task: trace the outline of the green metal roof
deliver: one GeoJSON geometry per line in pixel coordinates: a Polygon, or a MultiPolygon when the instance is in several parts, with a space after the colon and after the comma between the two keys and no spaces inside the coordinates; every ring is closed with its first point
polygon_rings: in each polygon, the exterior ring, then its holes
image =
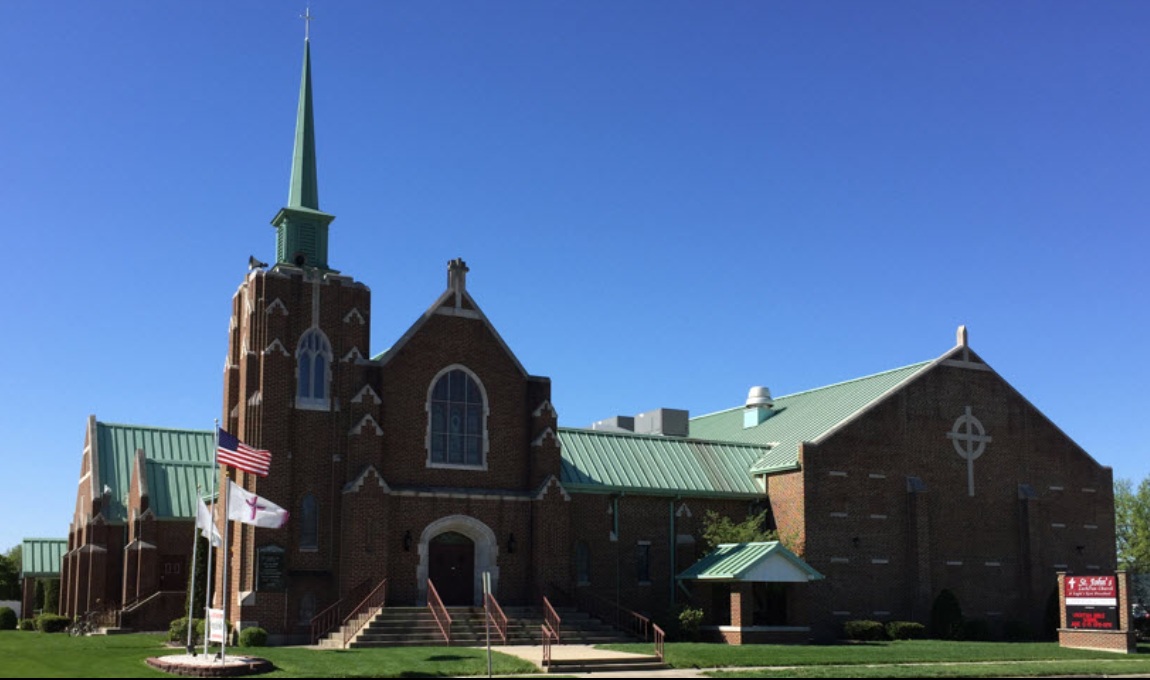
{"type": "Polygon", "coordinates": [[[689,423],[691,436],[712,440],[729,441],[771,446],[770,450],[747,468],[755,475],[797,468],[799,443],[816,439],[873,402],[890,390],[929,366],[933,362],[923,362],[900,368],[775,399],[772,415],[756,427],[744,428],[744,406],[692,418],[689,423]]]}
{"type": "Polygon", "coordinates": [[[210,470],[213,460],[214,433],[210,431],[175,429],[97,422],[97,441],[100,494],[105,484],[110,490],[102,513],[109,522],[126,521],[126,505],[130,487],[133,462],[137,448],[145,451],[149,499],[154,513],[159,517],[191,517],[196,483],[210,485],[210,470]]]}
{"type": "Polygon", "coordinates": [[[67,539],[39,538],[24,538],[22,544],[21,563],[22,561],[21,578],[30,577],[60,577],[62,557],[67,550],[67,539]]]}
{"type": "Polygon", "coordinates": [[[763,494],[747,471],[751,465],[769,451],[765,446],[673,437],[565,428],[559,428],[558,437],[562,453],[562,483],[568,490],[599,493],[622,492],[667,495],[684,495],[762,498],[763,494]]]}
{"type": "Polygon", "coordinates": [[[733,581],[744,580],[750,571],[765,560],[772,557],[785,559],[806,574],[810,580],[818,580],[825,577],[777,541],[766,542],[721,544],[704,557],[678,576],[678,580],[720,580],[733,581]]]}

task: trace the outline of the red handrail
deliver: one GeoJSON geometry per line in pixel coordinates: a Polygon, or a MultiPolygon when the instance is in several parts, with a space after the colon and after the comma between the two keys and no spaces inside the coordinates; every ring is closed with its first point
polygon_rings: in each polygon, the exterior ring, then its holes
{"type": "Polygon", "coordinates": [[[543,600],[543,608],[546,622],[549,625],[556,637],[556,642],[561,644],[561,618],[551,604],[548,598],[544,595],[543,600]]]}
{"type": "Polygon", "coordinates": [[[541,624],[542,636],[542,665],[549,668],[552,660],[551,655],[552,638],[557,640],[557,636],[547,623],[541,624]]]}
{"type": "Polygon", "coordinates": [[[351,639],[358,633],[375,614],[379,610],[386,606],[386,591],[387,581],[385,577],[367,597],[348,613],[341,624],[343,633],[343,646],[346,648],[351,639]]]}
{"type": "Polygon", "coordinates": [[[320,638],[326,635],[339,625],[343,619],[346,608],[351,604],[361,601],[371,584],[371,580],[365,580],[333,604],[323,610],[312,618],[310,622],[311,626],[312,644],[317,644],[320,638]]]}
{"type": "Polygon", "coordinates": [[[485,595],[485,608],[487,618],[491,621],[495,628],[504,645],[508,645],[508,619],[502,609],[493,595],[489,593],[485,595]]]}
{"type": "Polygon", "coordinates": [[[451,627],[452,619],[436,590],[432,582],[429,577],[427,582],[428,586],[428,606],[448,646],[451,644],[451,627]]]}
{"type": "Polygon", "coordinates": [[[665,662],[665,635],[663,630],[656,624],[652,624],[652,628],[654,633],[654,644],[656,654],[661,662],[665,662]]]}
{"type": "Polygon", "coordinates": [[[646,641],[651,640],[651,623],[650,619],[631,610],[627,609],[608,599],[593,593],[581,590],[576,596],[579,609],[583,610],[620,629],[631,633],[646,641]]]}

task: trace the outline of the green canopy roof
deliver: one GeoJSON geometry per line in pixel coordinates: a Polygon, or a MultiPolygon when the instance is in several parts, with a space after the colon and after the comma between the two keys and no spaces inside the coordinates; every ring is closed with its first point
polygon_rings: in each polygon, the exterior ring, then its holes
{"type": "Polygon", "coordinates": [[[213,458],[214,434],[211,430],[189,430],[97,422],[97,451],[100,491],[108,487],[103,513],[108,522],[122,522],[126,520],[126,507],[136,449],[143,449],[145,453],[149,500],[153,513],[160,518],[192,518],[197,483],[206,489],[210,487],[213,458]]]}
{"type": "Polygon", "coordinates": [[[39,538],[25,538],[22,543],[21,560],[22,564],[21,573],[21,578],[37,577],[44,578],[60,577],[62,557],[67,550],[67,539],[39,538]]]}
{"type": "Polygon", "coordinates": [[[933,362],[923,362],[900,368],[775,399],[770,417],[756,426],[744,429],[744,406],[694,418],[689,421],[690,435],[704,439],[769,445],[770,449],[747,469],[754,474],[762,474],[798,468],[798,449],[801,442],[814,440],[877,400],[889,391],[928,367],[933,362]]]}
{"type": "Polygon", "coordinates": [[[770,582],[798,582],[824,579],[822,575],[777,541],[766,542],[721,544],[676,578],[684,580],[770,582]]]}
{"type": "Polygon", "coordinates": [[[695,439],[567,428],[559,428],[558,438],[562,453],[562,484],[569,490],[595,493],[623,492],[643,494],[762,498],[763,493],[748,472],[751,465],[768,451],[767,447],[737,443],[706,441],[695,439]]]}

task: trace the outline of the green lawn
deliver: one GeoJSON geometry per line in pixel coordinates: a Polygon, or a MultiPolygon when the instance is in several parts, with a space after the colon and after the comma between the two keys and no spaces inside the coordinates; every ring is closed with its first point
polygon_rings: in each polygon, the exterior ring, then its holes
{"type": "Polygon", "coordinates": [[[1029,677],[1059,675],[1088,676],[1105,676],[1143,674],[1150,673],[1150,659],[1112,656],[1108,659],[1081,661],[1030,662],[986,664],[977,663],[969,664],[925,666],[810,666],[784,670],[720,671],[707,673],[708,677],[725,678],[957,678],[982,677],[1029,677]]]}
{"type": "MultiPolygon", "coordinates": [[[[670,643],[666,645],[666,662],[676,668],[703,668],[915,663],[920,662],[969,662],[1114,659],[1119,658],[1113,653],[1066,649],[1061,648],[1055,643],[990,643],[923,640],[894,642],[796,646],[780,645],[753,645],[733,646],[698,643],[670,643]]],[[[608,649],[640,653],[651,653],[652,645],[647,644],[604,645],[608,649]]],[[[1150,673],[1150,648],[1143,644],[1142,650],[1147,656],[1136,660],[1150,673]]]]}
{"type": "MultiPolygon", "coordinates": [[[[0,677],[175,677],[152,670],[143,661],[149,657],[183,652],[163,646],[164,635],[131,635],[72,638],[64,634],[45,634],[17,631],[0,631],[0,677]]],[[[241,653],[253,653],[274,662],[277,670],[262,677],[426,677],[487,674],[485,650],[466,648],[431,647],[358,650],[316,650],[271,647],[257,650],[237,649],[241,653]]],[[[538,669],[530,663],[510,656],[495,654],[493,668],[496,674],[536,673],[538,669]]]]}

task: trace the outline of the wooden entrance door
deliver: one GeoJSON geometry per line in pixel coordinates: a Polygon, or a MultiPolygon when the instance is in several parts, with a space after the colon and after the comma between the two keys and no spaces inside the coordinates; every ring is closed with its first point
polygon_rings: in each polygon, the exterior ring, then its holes
{"type": "Polygon", "coordinates": [[[472,540],[461,534],[454,532],[447,532],[437,536],[429,542],[429,566],[428,575],[446,606],[470,606],[474,604],[474,581],[475,547],[472,540]]]}

